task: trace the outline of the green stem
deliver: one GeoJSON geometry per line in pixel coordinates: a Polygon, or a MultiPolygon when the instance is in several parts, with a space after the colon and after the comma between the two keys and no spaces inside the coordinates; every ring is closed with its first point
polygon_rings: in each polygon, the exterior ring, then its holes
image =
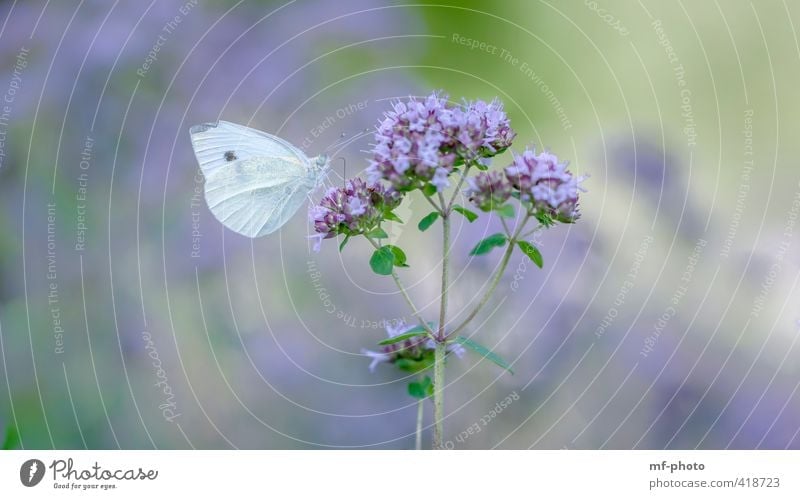
{"type": "Polygon", "coordinates": [[[441,206],[446,207],[441,215],[443,224],[442,255],[442,273],[440,303],[440,314],[438,332],[435,345],[434,368],[434,392],[433,396],[434,408],[434,436],[433,449],[442,449],[443,433],[444,404],[443,400],[445,381],[446,334],[445,329],[447,314],[449,275],[450,243],[450,208],[446,203],[443,195],[440,191],[439,196],[441,206]]]}
{"type": "Polygon", "coordinates": [[[507,223],[503,217],[499,217],[502,225],[507,236],[510,237],[511,237],[511,231],[510,231],[507,223]]]}
{"type": "Polygon", "coordinates": [[[446,212],[442,214],[443,231],[442,268],[440,303],[440,313],[438,333],[438,341],[444,341],[445,337],[445,328],[448,299],[449,271],[450,249],[450,213],[446,212]]]}
{"type": "MultiPolygon", "coordinates": [[[[444,390],[445,382],[445,360],[447,348],[446,340],[447,336],[445,329],[447,316],[450,252],[450,234],[451,230],[450,217],[455,200],[468,174],[469,164],[464,170],[452,196],[448,203],[442,192],[438,192],[439,204],[441,208],[440,215],[442,219],[443,229],[442,252],[442,272],[440,302],[440,312],[438,332],[435,345],[434,368],[434,391],[433,395],[434,411],[434,430],[433,449],[443,449],[444,390]]],[[[429,199],[430,203],[436,205],[433,201],[429,199]]]]}
{"type": "Polygon", "coordinates": [[[507,266],[514,248],[514,242],[509,239],[509,243],[501,261],[500,266],[494,276],[487,291],[483,296],[478,304],[462,322],[462,323],[453,330],[452,335],[456,335],[466,327],[475,317],[486,303],[494,292],[507,266]]]}
{"type": "Polygon", "coordinates": [[[500,265],[492,279],[489,287],[477,305],[463,321],[452,331],[451,336],[455,336],[461,331],[476,317],[479,312],[488,301],[496,289],[509,262],[520,233],[527,223],[531,215],[528,213],[513,234],[509,236],[508,245],[501,261],[500,265]]]}
{"type": "Polygon", "coordinates": [[[422,450],[422,434],[424,411],[424,403],[425,399],[418,399],[418,407],[416,427],[415,450],[422,450]]]}
{"type": "Polygon", "coordinates": [[[438,206],[432,198],[427,195],[423,194],[424,200],[425,198],[428,202],[435,210],[437,212],[441,215],[443,212],[443,207],[438,206]]]}
{"type": "Polygon", "coordinates": [[[518,237],[521,238],[526,238],[535,233],[543,229],[545,227],[541,224],[518,237]]]}
{"type": "Polygon", "coordinates": [[[447,212],[449,213],[454,205],[454,203],[460,192],[460,190],[464,183],[468,175],[471,165],[467,164],[462,172],[461,172],[459,181],[447,206],[447,212]]]}
{"type": "Polygon", "coordinates": [[[435,346],[433,399],[434,407],[434,426],[433,449],[443,449],[443,410],[444,406],[443,399],[445,380],[445,358],[447,345],[443,342],[437,342],[435,346]]]}

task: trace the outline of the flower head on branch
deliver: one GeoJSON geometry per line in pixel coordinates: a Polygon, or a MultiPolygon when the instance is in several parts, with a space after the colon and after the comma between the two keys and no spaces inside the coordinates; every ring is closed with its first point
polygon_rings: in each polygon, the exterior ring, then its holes
{"type": "Polygon", "coordinates": [[[520,155],[515,155],[513,163],[505,169],[505,174],[511,184],[519,193],[519,199],[525,203],[529,203],[535,213],[545,215],[562,222],[571,223],[578,219],[580,215],[578,208],[579,192],[584,190],[580,185],[586,177],[576,177],[567,168],[568,162],[559,162],[557,156],[547,151],[543,151],[537,155],[534,150],[527,149],[520,155]]]}
{"type": "Polygon", "coordinates": [[[468,187],[466,193],[473,204],[484,211],[490,211],[502,205],[511,197],[512,189],[510,182],[505,178],[504,174],[498,171],[490,171],[486,172],[482,172],[475,176],[467,179],[468,187]]]}
{"type": "MultiPolygon", "coordinates": [[[[362,353],[372,359],[369,368],[373,372],[380,363],[388,363],[393,364],[401,370],[409,372],[420,372],[431,367],[434,360],[435,342],[422,330],[420,334],[397,342],[384,345],[379,352],[362,349],[362,353]]],[[[394,338],[407,333],[416,327],[401,321],[395,325],[387,324],[387,333],[389,338],[394,338]]],[[[447,352],[452,353],[461,358],[466,350],[458,343],[452,343],[447,345],[447,352]]]]}
{"type": "Polygon", "coordinates": [[[422,100],[411,97],[406,101],[394,101],[393,107],[379,124],[374,135],[375,143],[371,151],[373,157],[368,170],[371,180],[386,179],[396,190],[407,191],[431,186],[440,192],[449,186],[448,176],[460,165],[466,162],[477,162],[500,153],[510,146],[516,134],[512,128],[501,103],[496,99],[489,103],[479,100],[456,105],[449,104],[446,95],[435,92],[422,100]]]}
{"type": "Polygon", "coordinates": [[[319,242],[323,239],[331,238],[340,234],[351,236],[367,233],[376,228],[389,212],[398,206],[401,200],[401,194],[392,189],[387,189],[379,184],[369,184],[358,177],[347,181],[343,187],[329,189],[318,205],[311,207],[309,211],[309,217],[314,226],[316,233],[313,237],[316,241],[315,250],[318,250],[319,242]]]}
{"type": "Polygon", "coordinates": [[[576,221],[580,215],[578,208],[579,196],[580,191],[585,191],[581,186],[585,176],[577,177],[568,170],[566,162],[559,162],[557,156],[547,151],[536,154],[532,149],[526,149],[522,154],[514,156],[512,164],[505,168],[502,173],[497,171],[483,172],[467,180],[469,186],[465,191],[472,203],[483,211],[490,211],[498,209],[512,196],[518,199],[532,214],[546,219],[569,223],[576,221]]]}
{"type": "Polygon", "coordinates": [[[479,100],[465,103],[462,107],[452,109],[458,123],[456,151],[465,160],[474,160],[491,157],[506,150],[512,143],[517,133],[510,127],[510,122],[500,101],[496,99],[489,103],[479,100]]]}

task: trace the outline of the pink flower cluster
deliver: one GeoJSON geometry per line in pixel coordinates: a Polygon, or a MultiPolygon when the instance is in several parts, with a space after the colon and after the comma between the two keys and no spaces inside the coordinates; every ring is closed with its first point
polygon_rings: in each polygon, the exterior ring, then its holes
{"type": "Polygon", "coordinates": [[[580,185],[586,177],[577,177],[568,170],[566,162],[559,162],[557,156],[547,151],[536,154],[534,150],[527,149],[520,155],[514,155],[513,163],[504,169],[503,173],[495,172],[484,172],[468,180],[469,186],[467,193],[473,203],[482,210],[489,211],[498,207],[512,196],[516,197],[536,214],[546,215],[558,221],[570,223],[578,219],[580,215],[578,208],[579,192],[584,190],[580,185]]]}
{"type": "Polygon", "coordinates": [[[512,189],[510,182],[506,179],[503,173],[498,171],[487,171],[467,179],[468,186],[467,193],[471,202],[484,211],[490,211],[501,206],[511,197],[512,189]]]}
{"type": "Polygon", "coordinates": [[[345,183],[344,187],[330,188],[319,204],[309,208],[309,219],[313,223],[316,234],[311,237],[315,239],[315,251],[318,251],[321,240],[331,238],[340,234],[351,236],[365,233],[377,227],[384,218],[386,214],[398,206],[401,200],[400,194],[396,191],[384,188],[381,184],[368,184],[360,178],[353,178],[345,183]]]}
{"type": "Polygon", "coordinates": [[[373,156],[368,171],[371,180],[386,179],[396,190],[407,191],[424,187],[429,184],[441,191],[449,185],[448,177],[455,167],[466,162],[476,162],[500,153],[510,146],[516,134],[512,128],[500,102],[496,100],[489,103],[482,101],[465,102],[461,105],[449,105],[447,96],[434,92],[423,100],[412,98],[404,102],[399,100],[393,103],[393,109],[385,114],[374,135],[375,143],[371,151],[373,156]]]}

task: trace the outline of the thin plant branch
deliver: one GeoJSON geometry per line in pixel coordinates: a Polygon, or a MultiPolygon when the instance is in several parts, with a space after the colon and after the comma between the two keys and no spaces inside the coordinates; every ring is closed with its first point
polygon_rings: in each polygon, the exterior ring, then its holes
{"type": "MultiPolygon", "coordinates": [[[[401,281],[395,270],[392,270],[391,275],[398,289],[410,308],[414,316],[424,328],[426,332],[432,339],[436,340],[437,337],[435,332],[423,318],[401,281]]],[[[381,247],[375,240],[366,236],[365,237],[376,249],[380,249],[381,247]]]]}
{"type": "Polygon", "coordinates": [[[530,213],[528,212],[513,235],[508,239],[508,245],[501,261],[500,265],[492,279],[489,287],[477,305],[463,321],[453,331],[449,336],[455,336],[467,326],[477,315],[493,294],[506,269],[520,233],[530,218],[530,213]]]}

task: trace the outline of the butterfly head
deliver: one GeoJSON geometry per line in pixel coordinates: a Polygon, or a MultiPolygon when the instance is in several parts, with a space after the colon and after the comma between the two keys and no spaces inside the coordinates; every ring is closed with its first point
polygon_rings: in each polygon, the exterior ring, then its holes
{"type": "Polygon", "coordinates": [[[313,169],[313,174],[316,179],[317,185],[321,184],[327,174],[330,167],[330,157],[326,154],[323,153],[316,157],[311,160],[311,165],[313,169]]]}

